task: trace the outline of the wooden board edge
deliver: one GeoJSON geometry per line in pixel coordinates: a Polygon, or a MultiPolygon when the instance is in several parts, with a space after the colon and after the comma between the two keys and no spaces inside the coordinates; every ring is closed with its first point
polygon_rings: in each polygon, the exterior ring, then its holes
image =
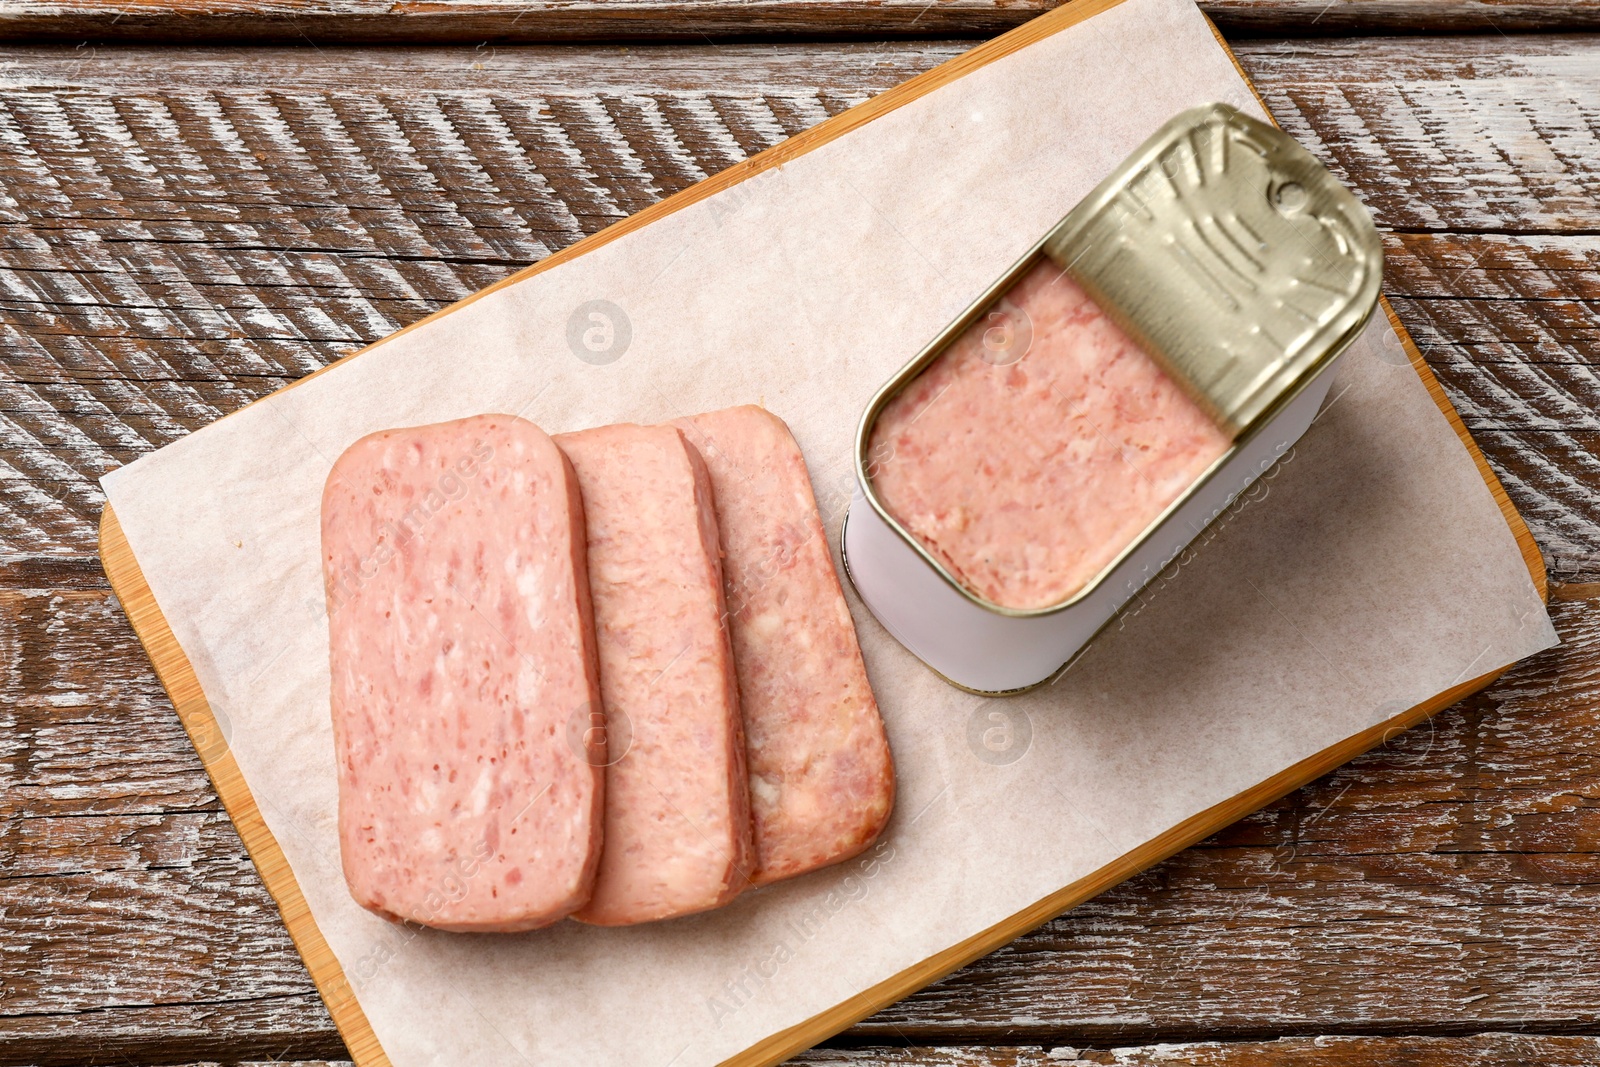
{"type": "Polygon", "coordinates": [[[1540,597],[1547,602],[1551,596],[1546,565],[1541,550],[1523,518],[1438,380],[1386,298],[1380,298],[1380,303],[1413,367],[1436,404],[1463,443],[1512,532],[1540,597]]]}
{"type": "MultiPolygon", "coordinates": [[[[1433,400],[1468,452],[1512,532],[1540,598],[1548,603],[1550,593],[1546,564],[1536,541],[1508,494],[1415,343],[1385,296],[1380,295],[1379,303],[1410,362],[1433,400]]],[[[1212,34],[1269,119],[1277,125],[1265,100],[1212,19],[1202,13],[1212,34]]]]}
{"type": "MultiPolygon", "coordinates": [[[[1508,668],[1501,668],[1449,689],[1428,701],[1318,753],[1174,827],[1129,853],[988,929],[795,1026],[773,1035],[723,1063],[722,1067],[770,1067],[963,966],[1322,775],[1494,681],[1508,668]]],[[[285,387],[292,388],[491,293],[573,259],[755,175],[813,150],[986,64],[1120,4],[1123,0],[1075,0],[856,106],[586,238],[285,387]]],[[[269,890],[357,1067],[388,1067],[389,1063],[336,958],[317,927],[282,850],[269,831],[231,753],[224,750],[206,763],[207,772],[269,890]]],[[[192,740],[215,737],[219,729],[193,668],[163,617],[109,503],[103,511],[100,530],[101,559],[112,586],[192,740]]],[[[1387,301],[1380,301],[1418,375],[1472,457],[1513,534],[1541,598],[1548,598],[1548,585],[1542,554],[1520,514],[1387,301]]],[[[1211,30],[1252,93],[1256,89],[1229,46],[1208,18],[1211,30]]]]}
{"type": "MultiPolygon", "coordinates": [[[[844,1003],[773,1036],[744,1053],[724,1061],[721,1067],[770,1067],[1000,947],[1122,881],[1217,832],[1246,815],[1299,788],[1494,681],[1510,668],[1504,667],[1454,687],[1405,712],[1318,753],[1218,805],[1196,815],[1113,862],[988,929],[900,973],[844,1003]]],[[[1386,298],[1379,296],[1381,306],[1419,378],[1473,460],[1512,533],[1540,599],[1549,601],[1549,588],[1543,556],[1526,523],[1386,298]]],[[[1272,113],[1214,22],[1206,17],[1211,32],[1268,117],[1272,113]]]]}
{"type": "Polygon", "coordinates": [[[816,149],[994,61],[1121,4],[1125,0],[1072,0],[1049,12],[899,84],[641,210],[352,353],[347,354],[268,395],[214,421],[232,418],[246,409],[314,379],[491,294],[573,260],[755,176],[816,149]]]}
{"type": "Polygon", "coordinates": [[[230,750],[213,742],[222,733],[190,661],[179,644],[154,597],[110,504],[103,509],[99,530],[99,546],[102,562],[111,586],[203,762],[214,787],[269,892],[280,909],[285,925],[354,1061],[362,1067],[389,1067],[390,1062],[350,987],[342,967],[318,927],[283,851],[267,826],[230,750]]]}
{"type": "Polygon", "coordinates": [[[999,923],[899,973],[855,997],[774,1036],[722,1063],[719,1067],[771,1067],[1001,947],[1045,923],[1305,785],[1492,683],[1509,669],[1508,665],[1460,684],[1411,709],[1318,752],[1246,790],[1183,821],[1144,844],[999,923]]]}
{"type": "MultiPolygon", "coordinates": [[[[1134,850],[1011,917],[853,997],[724,1061],[721,1067],[771,1067],[956,970],[1323,775],[1493,682],[1510,667],[1502,667],[1449,689],[1399,715],[1324,749],[1217,805],[1195,815],[1134,850]]],[[[231,753],[225,750],[206,762],[207,772],[284,918],[287,927],[357,1067],[389,1067],[389,1062],[348,984],[341,966],[319,931],[283,853],[266,826],[231,753]]],[[[100,537],[102,558],[113,589],[198,751],[219,729],[193,668],[165,621],[109,504],[102,514],[100,537]]]]}

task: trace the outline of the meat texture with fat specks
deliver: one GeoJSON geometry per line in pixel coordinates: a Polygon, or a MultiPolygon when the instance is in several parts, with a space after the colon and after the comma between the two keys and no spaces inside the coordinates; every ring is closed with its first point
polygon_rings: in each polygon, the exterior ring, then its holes
{"type": "Polygon", "coordinates": [[[445,423],[379,432],[360,439],[339,457],[325,485],[321,516],[323,563],[329,620],[332,713],[338,766],[341,857],[349,889],[362,906],[390,918],[453,931],[520,931],[553,923],[588,901],[600,855],[604,756],[581,727],[599,697],[582,515],[576,476],[555,443],[534,424],[506,415],[485,415],[445,423]]]}
{"type": "Polygon", "coordinates": [[[874,489],[888,512],[968,589],[1004,608],[1044,608],[1068,599],[1104,568],[1231,446],[1230,437],[1056,265],[1043,258],[1011,288],[1001,305],[984,314],[882,409],[869,438],[869,458],[874,489]]]}
{"type": "Polygon", "coordinates": [[[723,548],[725,590],[744,721],[756,859],[753,883],[765,884],[855,856],[877,838],[889,816],[894,799],[894,773],[884,728],[867,676],[856,634],[831,557],[801,451],[783,420],[759,407],[741,406],[690,417],[677,423],[704,458],[710,472],[723,548]]]}
{"type": "Polygon", "coordinates": [[[721,565],[711,483],[700,456],[672,426],[641,426],[622,424],[557,436],[576,469],[587,519],[589,564],[606,731],[610,748],[603,852],[592,898],[573,918],[599,925],[624,925],[694,913],[723,905],[748,886],[751,839],[744,742],[730,640],[725,622],[721,565]]]}

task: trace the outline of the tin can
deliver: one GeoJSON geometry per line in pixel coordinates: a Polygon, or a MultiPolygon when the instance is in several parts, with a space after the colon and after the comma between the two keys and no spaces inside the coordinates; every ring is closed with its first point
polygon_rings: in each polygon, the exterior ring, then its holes
{"type": "MultiPolygon", "coordinates": [[[[856,490],[841,537],[847,575],[870,610],[901,643],[954,686],[991,696],[1026,691],[1055,677],[1120,610],[1297,441],[1315,418],[1329,390],[1337,360],[1368,322],[1379,295],[1382,261],[1381,242],[1368,211],[1314,157],[1287,135],[1222,103],[1188,110],[1169,121],[988,288],[874,396],[860,420],[855,449],[856,490]],[[996,323],[993,364],[1001,371],[1041,341],[1030,332],[1055,327],[1026,321],[1009,297],[1043,270],[1070,281],[1160,373],[1150,372],[1184,401],[1173,412],[1202,412],[1212,451],[1194,451],[1187,462],[1205,464],[1145,521],[1124,542],[1094,548],[1105,560],[1064,595],[1045,603],[1007,604],[960,569],[949,552],[922,541],[882,499],[885,456],[873,454],[874,432],[886,410],[959,341],[969,353],[987,323],[996,323]]],[[[1072,477],[1070,463],[1050,477],[1072,477]]]]}

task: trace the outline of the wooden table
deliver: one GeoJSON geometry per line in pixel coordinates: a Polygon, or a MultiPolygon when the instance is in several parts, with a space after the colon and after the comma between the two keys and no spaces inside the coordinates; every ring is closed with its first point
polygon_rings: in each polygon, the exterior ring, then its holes
{"type": "MultiPolygon", "coordinates": [[[[438,2],[227,0],[6,0],[1,17],[0,80],[0,987],[0,1064],[338,1060],[345,1054],[297,955],[103,577],[96,556],[97,476],[1043,10],[1047,0],[579,0],[438,2]]],[[[1362,194],[1386,232],[1389,295],[1536,534],[1555,582],[1552,608],[1564,645],[1517,668],[1490,690],[803,1056],[805,1064],[1130,1064],[1463,1065],[1600,1063],[1600,590],[1600,36],[1600,9],[1533,0],[1213,0],[1209,8],[1281,122],[1362,194]]]]}

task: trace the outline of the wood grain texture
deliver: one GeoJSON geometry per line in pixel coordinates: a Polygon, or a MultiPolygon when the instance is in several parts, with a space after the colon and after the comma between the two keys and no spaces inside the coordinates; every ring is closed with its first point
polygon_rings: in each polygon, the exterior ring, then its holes
{"type": "Polygon", "coordinates": [[[840,1067],[871,1061],[889,1067],[1051,1067],[1058,1064],[1106,1065],[1110,1067],[1375,1067],[1532,1067],[1579,1067],[1593,1064],[1600,1055],[1600,1044],[1596,1038],[1489,1033],[1460,1038],[1403,1037],[1344,1037],[1294,1038],[1265,1042],[1213,1042],[1087,1050],[1063,1046],[1047,1048],[959,1048],[816,1050],[794,1062],[810,1067],[840,1067]]]}
{"type": "MultiPolygon", "coordinates": [[[[13,39],[171,42],[490,43],[618,40],[691,41],[797,37],[992,36],[1055,8],[1060,0],[732,0],[284,0],[120,0],[115,5],[86,0],[13,0],[0,9],[0,34],[13,39]]],[[[1593,4],[1552,0],[1203,0],[1200,6],[1229,33],[1449,32],[1587,29],[1600,25],[1600,10],[1593,4]]]]}
{"type": "MultiPolygon", "coordinates": [[[[1169,827],[1142,844],[1019,911],[784,1030],[766,1036],[723,1061],[726,1067],[771,1067],[1003,945],[1338,766],[1494,681],[1504,670],[1495,669],[1432,696],[1287,767],[1232,796],[1169,827]]],[[[109,505],[100,519],[100,555],[110,580],[272,897],[351,1056],[360,1067],[387,1067],[389,1061],[304,900],[299,885],[228,750],[216,742],[225,722],[210,709],[192,666],[164,619],[109,505]]],[[[1121,0],[1079,0],[964,54],[685,189],[471,296],[451,310],[647,225],[652,221],[823,145],[962,76],[1115,5],[1121,0]]],[[[1473,458],[1519,546],[1541,597],[1546,593],[1546,575],[1536,542],[1388,303],[1380,300],[1408,364],[1413,367],[1473,458]]]]}
{"type": "MultiPolygon", "coordinates": [[[[1403,1037],[1355,1037],[1295,1038],[1266,1042],[1216,1042],[1090,1050],[1067,1047],[997,1046],[899,1048],[887,1046],[813,1049],[789,1061],[797,1067],[856,1067],[870,1063],[882,1067],[1051,1067],[1062,1064],[1104,1065],[1120,1067],[1371,1067],[1375,1064],[1410,1067],[1587,1067],[1600,1059],[1600,1038],[1506,1033],[1487,1033],[1458,1038],[1403,1037]]],[[[347,1060],[235,1062],[232,1067],[352,1067],[347,1060]]],[[[192,1063],[183,1067],[222,1067],[217,1064],[192,1063]]]]}
{"type": "MultiPolygon", "coordinates": [[[[194,670],[162,614],[109,504],[99,522],[99,553],[112,586],[204,764],[221,801],[273,899],[342,1040],[358,1067],[387,1067],[390,1062],[303,895],[295,874],[267,824],[225,741],[226,718],[212,711],[194,670]]],[[[1305,760],[1185,821],[1024,910],[877,983],[780,1032],[768,1035],[723,1061],[726,1067],[769,1067],[1042,923],[1051,915],[1075,905],[1368,748],[1389,724],[1380,723],[1305,760]]],[[[980,46],[811,127],[592,234],[456,304],[450,311],[604,244],[842,136],[973,71],[1114,6],[1121,0],[1080,0],[980,46]]],[[[1495,670],[1394,716],[1388,722],[1401,729],[1485,684],[1503,672],[1495,670]]],[[[1531,536],[1485,466],[1485,476],[1525,554],[1533,551],[1531,536]]],[[[1545,589],[1543,569],[1536,559],[1529,563],[1542,595],[1545,589]]],[[[1411,362],[1431,384],[1432,379],[1412,348],[1411,362]]],[[[398,331],[402,334],[437,315],[398,331]]],[[[1463,431],[1463,442],[1478,455],[1463,431]]]]}
{"type": "MultiPolygon", "coordinates": [[[[264,53],[14,49],[0,53],[0,585],[6,586],[0,777],[6,829],[0,860],[0,1063],[172,1062],[176,1059],[340,1055],[338,1041],[176,718],[99,576],[91,539],[101,501],[90,477],[206,423],[595,229],[963,49],[959,42],[567,51],[544,49],[264,53]]],[[[1411,734],[851,1032],[850,1043],[949,1040],[1057,1046],[1299,1033],[1464,1035],[1487,1027],[1594,1033],[1593,923],[1597,730],[1592,603],[1563,601],[1556,618],[1568,645],[1411,734]]],[[[1492,49],[1479,41],[1253,42],[1239,52],[1282,122],[1336,165],[1390,226],[1388,291],[1540,538],[1556,578],[1600,579],[1599,443],[1586,406],[1596,284],[1594,47],[1582,38],[1520,38],[1492,49]],[[1451,122],[1497,132],[1463,139],[1451,122]]]]}
{"type": "MultiPolygon", "coordinates": [[[[1088,1046],[1269,1034],[1459,1034],[1510,1026],[1547,1031],[1599,1029],[1591,963],[1600,953],[1600,876],[1593,859],[1600,835],[1600,600],[1554,600],[1552,609],[1564,645],[1532,659],[1489,690],[886,1012],[845,1035],[853,1043],[948,1040],[1088,1046]]],[[[61,1045],[65,1021],[94,1038],[105,1062],[258,1055],[337,1056],[337,1037],[236,834],[207,790],[200,762],[108,591],[33,591],[0,596],[0,644],[18,650],[3,678],[0,774],[7,783],[0,857],[5,996],[0,999],[0,1063],[82,1062],[82,1047],[61,1045]]]]}
{"type": "MultiPolygon", "coordinates": [[[[0,384],[0,575],[19,568],[41,579],[64,558],[91,554],[99,475],[354,350],[963,50],[959,42],[861,45],[400,51],[256,50],[248,63],[230,51],[0,49],[0,353],[13,370],[0,384]]],[[[1600,537],[1588,475],[1597,468],[1589,371],[1600,238],[1600,44],[1585,37],[1341,42],[1251,42],[1238,53],[1283,125],[1322,154],[1391,228],[1387,291],[1538,535],[1551,570],[1572,581],[1600,577],[1600,537]]]]}

